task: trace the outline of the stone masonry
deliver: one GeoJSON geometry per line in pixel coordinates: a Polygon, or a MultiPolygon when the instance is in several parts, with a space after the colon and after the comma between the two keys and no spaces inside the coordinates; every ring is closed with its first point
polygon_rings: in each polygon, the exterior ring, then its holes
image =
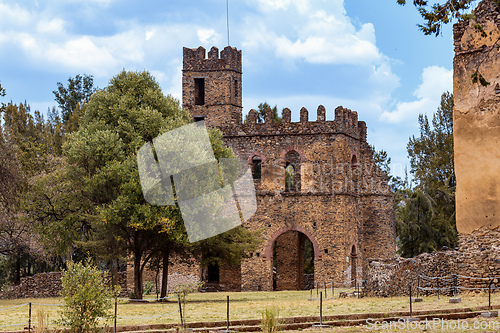
{"type": "Polygon", "coordinates": [[[364,258],[395,256],[395,224],[393,204],[386,177],[374,163],[372,150],[366,141],[367,126],[363,121],[358,121],[358,113],[342,107],[335,108],[333,121],[326,121],[326,109],[319,105],[316,121],[309,120],[307,108],[300,109],[300,122],[291,122],[291,109],[283,109],[281,123],[274,123],[272,113],[269,109],[264,123],[258,123],[256,111],[250,110],[247,123],[242,123],[242,83],[241,51],[228,46],[221,53],[215,46],[207,54],[203,47],[193,49],[183,48],[183,107],[189,111],[195,120],[204,119],[207,125],[219,128],[223,133],[223,140],[238,156],[252,167],[257,195],[258,211],[244,226],[251,230],[260,230],[263,241],[259,249],[238,267],[219,267],[219,281],[232,290],[304,289],[306,283],[302,269],[304,262],[304,241],[307,237],[312,242],[314,251],[314,281],[321,283],[331,282],[344,283],[356,278],[361,280],[366,266],[364,258]],[[285,184],[285,168],[293,168],[293,177],[285,184]],[[231,287],[229,281],[235,281],[231,287]]]}
{"type": "MultiPolygon", "coordinates": [[[[418,282],[417,274],[431,277],[446,277],[452,275],[457,275],[457,286],[462,287],[461,292],[480,292],[479,288],[488,288],[489,277],[493,278],[493,287],[500,287],[500,282],[498,278],[500,274],[500,228],[490,229],[486,227],[482,227],[469,234],[460,234],[458,249],[447,249],[429,254],[425,253],[413,258],[396,257],[382,260],[376,259],[370,260],[368,270],[366,287],[370,294],[382,296],[408,295],[410,283],[415,288],[418,282]]],[[[430,280],[420,279],[420,287],[427,288],[434,288],[438,287],[436,279],[430,280]]],[[[452,287],[454,282],[441,280],[439,288],[452,287]]],[[[444,290],[440,293],[450,295],[451,290],[444,290]]],[[[430,294],[424,290],[419,294],[430,294]]],[[[431,291],[435,295],[437,291],[431,291]]]]}
{"type": "Polygon", "coordinates": [[[460,22],[454,25],[454,46],[455,50],[454,67],[454,132],[455,172],[457,180],[456,199],[456,224],[459,233],[469,233],[482,226],[495,227],[500,226],[500,149],[498,143],[500,139],[500,58],[499,54],[500,22],[500,8],[494,0],[483,0],[474,11],[475,19],[460,22]],[[477,72],[490,84],[486,86],[473,82],[472,75],[477,72]]]}

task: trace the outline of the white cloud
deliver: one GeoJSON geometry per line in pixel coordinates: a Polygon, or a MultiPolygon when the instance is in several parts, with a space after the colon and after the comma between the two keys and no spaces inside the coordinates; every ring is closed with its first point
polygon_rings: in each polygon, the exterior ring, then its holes
{"type": "Polygon", "coordinates": [[[146,41],[147,41],[154,37],[156,33],[156,29],[153,29],[146,31],[145,37],[146,41]]]}
{"type": "Polygon", "coordinates": [[[10,6],[4,3],[0,3],[0,27],[12,29],[12,28],[24,25],[30,23],[32,19],[32,14],[27,10],[21,7],[17,4],[10,6]]]}
{"type": "Polygon", "coordinates": [[[221,39],[221,35],[217,33],[214,29],[206,29],[202,28],[197,30],[197,35],[200,42],[205,45],[209,44],[214,45],[218,43],[221,39]]]}
{"type": "Polygon", "coordinates": [[[259,8],[263,11],[288,10],[293,4],[298,11],[303,12],[307,11],[309,7],[310,0],[259,0],[257,1],[259,8]]]}
{"type": "Polygon", "coordinates": [[[424,68],[422,75],[422,82],[413,94],[418,99],[411,102],[402,102],[398,103],[393,111],[386,111],[381,115],[380,120],[392,123],[400,123],[407,120],[413,121],[417,118],[418,114],[429,113],[433,113],[439,104],[441,95],[446,91],[452,91],[453,87],[452,76],[452,71],[442,67],[434,66],[424,68]]]}
{"type": "Polygon", "coordinates": [[[258,4],[261,11],[258,15],[247,17],[241,30],[245,32],[243,38],[243,45],[256,53],[268,51],[274,52],[276,56],[285,60],[300,60],[311,63],[320,64],[369,64],[381,62],[382,56],[375,44],[375,29],[371,23],[363,24],[359,29],[355,28],[346,15],[342,2],[336,1],[312,0],[308,1],[282,0],[259,0],[258,4]]]}

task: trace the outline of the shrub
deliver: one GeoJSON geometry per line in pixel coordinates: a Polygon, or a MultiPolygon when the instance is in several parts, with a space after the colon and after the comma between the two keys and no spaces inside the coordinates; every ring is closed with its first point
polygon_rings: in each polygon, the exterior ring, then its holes
{"type": "Polygon", "coordinates": [[[49,314],[45,312],[46,311],[42,308],[41,308],[36,311],[37,325],[33,330],[37,333],[44,333],[49,332],[48,326],[49,322],[49,314]]]}
{"type": "Polygon", "coordinates": [[[119,292],[119,287],[114,289],[107,287],[102,274],[92,263],[88,260],[84,263],[79,263],[69,262],[67,266],[67,270],[63,271],[61,280],[62,284],[62,289],[61,294],[64,304],[61,313],[62,319],[60,323],[71,328],[72,332],[76,333],[93,332],[97,331],[100,318],[107,319],[111,318],[112,298],[117,296],[119,292]]]}
{"type": "Polygon", "coordinates": [[[187,295],[196,291],[200,288],[204,286],[202,281],[196,281],[194,282],[189,282],[178,284],[173,286],[173,290],[175,294],[179,295],[182,303],[182,315],[184,319],[186,318],[185,314],[185,310],[187,301],[187,295]]]}
{"type": "Polygon", "coordinates": [[[262,315],[261,328],[264,333],[274,333],[279,331],[279,310],[276,308],[267,308],[261,312],[262,315]]]}
{"type": "Polygon", "coordinates": [[[144,288],[144,293],[145,295],[149,295],[151,292],[154,286],[153,282],[149,281],[146,281],[144,288]]]}

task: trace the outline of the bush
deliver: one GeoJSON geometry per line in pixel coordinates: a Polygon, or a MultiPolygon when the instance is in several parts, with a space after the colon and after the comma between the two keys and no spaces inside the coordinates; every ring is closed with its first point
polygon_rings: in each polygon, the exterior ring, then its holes
{"type": "Polygon", "coordinates": [[[267,308],[261,312],[262,315],[261,328],[264,333],[274,333],[279,331],[279,310],[276,308],[267,308]]]}
{"type": "Polygon", "coordinates": [[[201,281],[192,281],[194,282],[189,282],[178,284],[173,286],[173,290],[175,294],[179,295],[182,303],[182,315],[184,319],[186,318],[185,311],[186,306],[187,302],[187,295],[194,292],[198,291],[198,289],[202,288],[204,283],[201,281]]]}
{"type": "Polygon", "coordinates": [[[144,295],[149,295],[151,292],[154,286],[153,282],[149,281],[146,281],[144,288],[144,295]]]}
{"type": "Polygon", "coordinates": [[[61,280],[62,284],[62,289],[61,294],[64,303],[61,315],[62,319],[60,323],[71,328],[72,332],[76,333],[93,332],[97,331],[100,318],[107,319],[111,318],[111,311],[113,303],[111,299],[119,294],[119,287],[114,289],[107,287],[102,274],[89,260],[84,263],[79,263],[69,262],[67,266],[67,270],[63,271],[61,280]]]}

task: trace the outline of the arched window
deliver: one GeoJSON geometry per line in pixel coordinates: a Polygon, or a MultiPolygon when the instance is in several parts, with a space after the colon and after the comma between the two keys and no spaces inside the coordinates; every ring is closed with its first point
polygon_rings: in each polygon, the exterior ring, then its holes
{"type": "Polygon", "coordinates": [[[261,157],[257,156],[254,156],[252,159],[252,171],[253,179],[261,179],[261,165],[262,161],[261,157]]]}
{"type": "Polygon", "coordinates": [[[292,164],[289,164],[285,169],[285,190],[288,191],[293,191],[294,189],[294,169],[292,164]]]}
{"type": "Polygon", "coordinates": [[[291,150],[285,156],[285,191],[300,191],[301,187],[300,160],[300,156],[298,152],[291,150]]]}
{"type": "Polygon", "coordinates": [[[351,161],[351,166],[352,170],[357,169],[359,165],[358,160],[356,154],[352,154],[351,161]]]}

